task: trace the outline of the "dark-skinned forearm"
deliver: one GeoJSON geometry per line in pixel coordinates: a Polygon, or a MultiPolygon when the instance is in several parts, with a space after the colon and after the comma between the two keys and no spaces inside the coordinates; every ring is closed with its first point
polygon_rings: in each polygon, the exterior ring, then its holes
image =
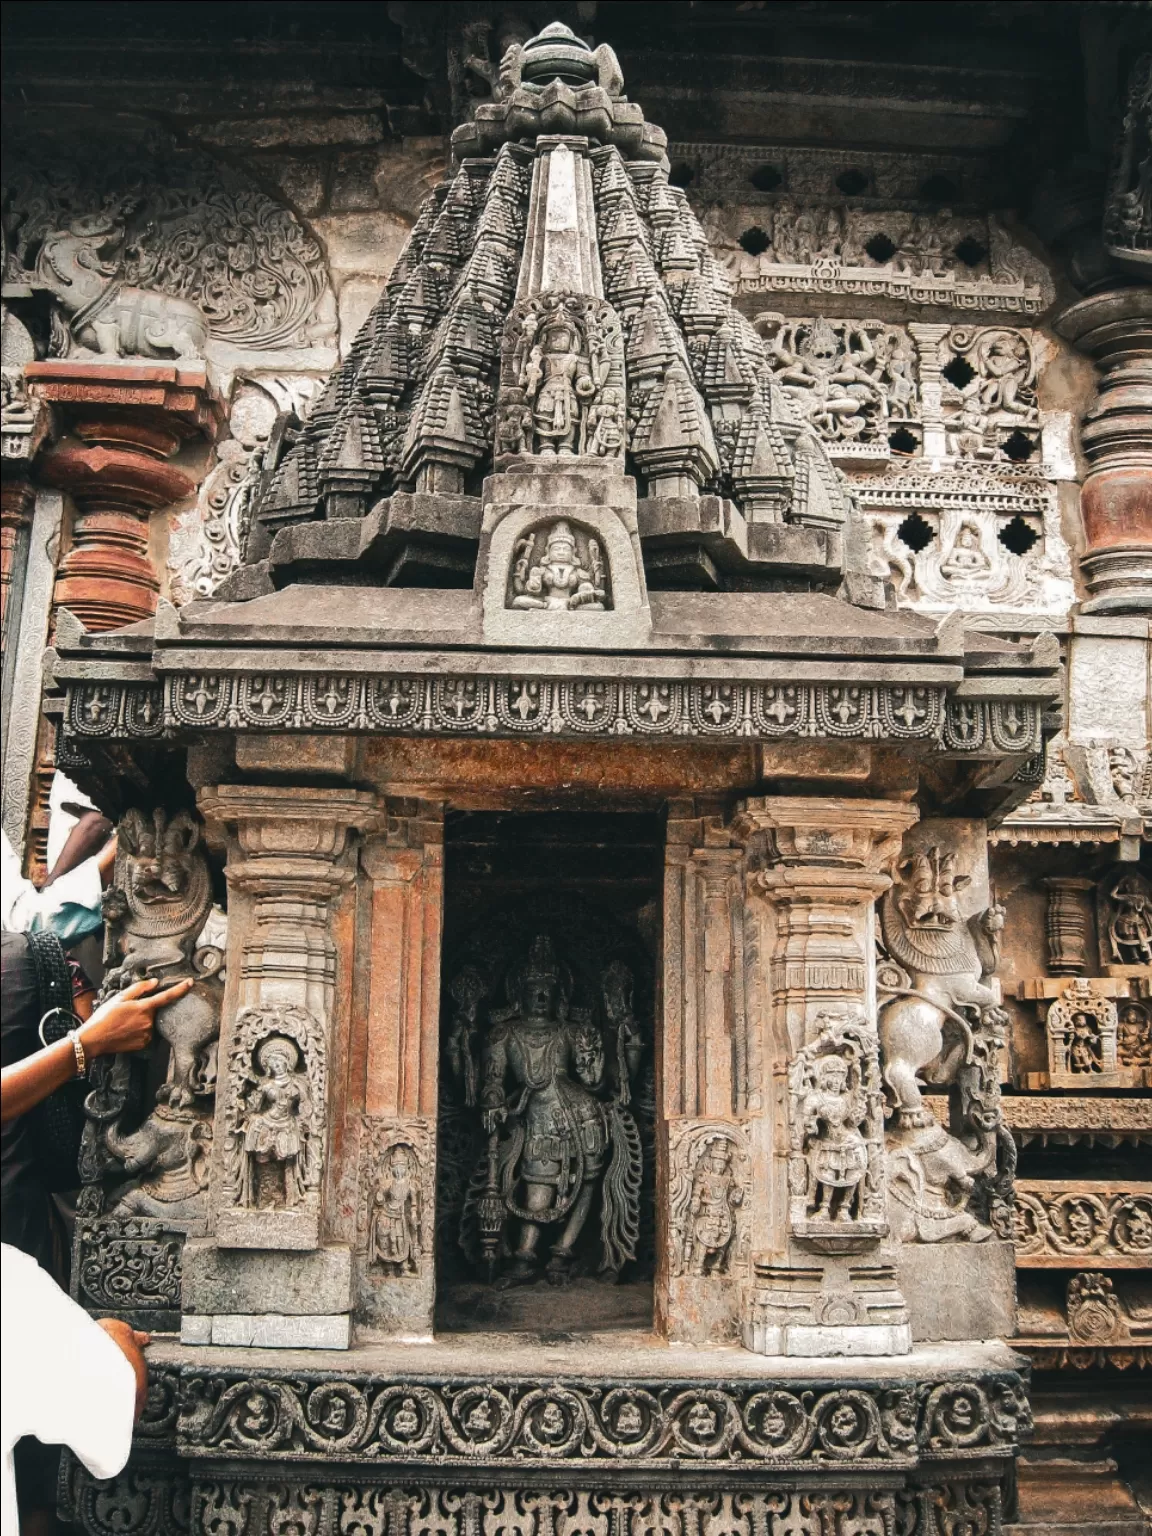
{"type": "Polygon", "coordinates": [[[76,1058],[72,1041],[65,1038],[3,1069],[0,1079],[0,1124],[5,1124],[27,1112],[53,1092],[76,1076],[76,1058]]]}

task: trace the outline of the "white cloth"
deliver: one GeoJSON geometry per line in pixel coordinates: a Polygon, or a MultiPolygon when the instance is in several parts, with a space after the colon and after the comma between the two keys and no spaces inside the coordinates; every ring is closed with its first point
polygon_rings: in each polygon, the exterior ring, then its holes
{"type": "Polygon", "coordinates": [[[136,1392],[135,1372],[121,1350],[89,1316],[65,1294],[35,1261],[6,1243],[0,1249],[0,1434],[3,1458],[0,1536],[18,1536],[19,1529],[12,1450],[19,1439],[31,1434],[44,1443],[67,1445],[97,1479],[114,1476],[125,1467],[131,1448],[136,1392]]]}
{"type": "Polygon", "coordinates": [[[102,881],[95,857],[88,859],[41,891],[23,876],[18,858],[5,832],[0,832],[2,839],[2,862],[0,866],[0,926],[10,932],[35,932],[51,929],[66,946],[98,929],[103,921],[101,909],[102,881]]]}
{"type": "Polygon", "coordinates": [[[55,770],[49,797],[49,811],[50,815],[47,841],[46,866],[50,872],[59,857],[70,833],[80,819],[69,810],[65,810],[65,806],[73,806],[91,810],[99,809],[65,774],[55,770]]]}

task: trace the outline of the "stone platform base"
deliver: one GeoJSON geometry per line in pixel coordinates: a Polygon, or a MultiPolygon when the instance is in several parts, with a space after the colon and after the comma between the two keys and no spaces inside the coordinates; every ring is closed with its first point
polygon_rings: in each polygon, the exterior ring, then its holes
{"type": "Polygon", "coordinates": [[[1014,1248],[1010,1243],[991,1238],[980,1244],[901,1244],[897,1265],[898,1280],[910,1317],[913,1338],[919,1343],[982,1338],[1011,1338],[1016,1331],[1014,1248]],[[962,1252],[963,1265],[957,1263],[958,1252],[962,1252]]]}

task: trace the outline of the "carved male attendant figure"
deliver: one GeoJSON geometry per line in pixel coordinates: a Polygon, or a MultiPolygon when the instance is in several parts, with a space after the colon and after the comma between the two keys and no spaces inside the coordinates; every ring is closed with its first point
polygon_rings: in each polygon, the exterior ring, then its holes
{"type": "Polygon", "coordinates": [[[546,1267],[547,1279],[561,1284],[572,1269],[574,1250],[600,1188],[603,1244],[601,1272],[614,1278],[634,1254],[640,1172],[637,1132],[629,1112],[618,1102],[602,1101],[604,1053],[589,1047],[589,1022],[569,1020],[569,980],[547,935],[537,935],[513,985],[514,1005],[490,1030],[484,1051],[481,1102],[485,1129],[492,1137],[502,1125],[508,1132],[497,1148],[495,1175],[505,1212],[521,1222],[514,1258],[499,1283],[504,1287],[532,1281],[538,1272],[540,1243],[545,1226],[561,1226],[546,1267]]]}
{"type": "Polygon", "coordinates": [[[869,1163],[866,1141],[859,1128],[867,1110],[864,1095],[849,1085],[849,1063],[841,1056],[828,1055],[818,1060],[816,1084],[802,1106],[805,1132],[809,1140],[811,1214],[817,1219],[848,1221],[854,1216],[869,1163]]]}
{"type": "Polygon", "coordinates": [[[735,1209],[743,1202],[743,1191],[734,1176],[731,1145],[723,1136],[715,1135],[707,1144],[694,1173],[689,1223],[685,1236],[684,1268],[687,1273],[700,1276],[724,1272],[736,1229],[735,1209]]]}
{"type": "Polygon", "coordinates": [[[370,1218],[368,1247],[369,1261],[380,1263],[388,1273],[410,1275],[417,1273],[421,1248],[422,1202],[418,1170],[413,1151],[405,1144],[395,1144],[390,1151],[387,1166],[374,1193],[370,1218]]]}
{"type": "Polygon", "coordinates": [[[597,392],[588,361],[581,353],[580,338],[576,325],[561,314],[545,326],[528,353],[521,379],[526,398],[532,407],[534,428],[539,453],[575,455],[581,425],[581,412],[597,392]]]}

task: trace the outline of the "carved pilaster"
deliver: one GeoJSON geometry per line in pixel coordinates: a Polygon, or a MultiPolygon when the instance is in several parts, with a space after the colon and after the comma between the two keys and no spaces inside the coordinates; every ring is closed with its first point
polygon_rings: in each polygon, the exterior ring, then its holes
{"type": "Polygon", "coordinates": [[[950,329],[945,325],[911,322],[908,327],[917,347],[919,362],[920,395],[923,420],[923,454],[926,459],[942,458],[947,451],[944,423],[941,343],[950,329]]]}
{"type": "Polygon", "coordinates": [[[1090,467],[1082,485],[1081,506],[1087,545],[1079,563],[1089,594],[1083,612],[1146,612],[1152,609],[1152,295],[1146,287],[1132,287],[1096,294],[1071,306],[1054,323],[1059,333],[1096,362],[1101,371],[1097,398],[1081,422],[1081,447],[1090,467]]]}
{"type": "Polygon", "coordinates": [[[754,1230],[756,1280],[746,1287],[743,1328],[745,1345],[761,1353],[899,1354],[912,1347],[908,1319],[898,1288],[887,1231],[879,1045],[875,1029],[874,902],[889,888],[903,833],[917,820],[917,808],[896,802],[771,796],[744,801],[733,823],[733,836],[748,849],[747,904],[771,942],[761,944],[759,991],[769,1051],[761,1092],[767,1106],[763,1131],[753,1139],[761,1160],[755,1174],[763,1189],[754,1230]]]}
{"type": "Polygon", "coordinates": [[[351,965],[352,928],[344,895],[356,878],[353,835],[375,829],[380,816],[375,796],[348,788],[224,786],[202,792],[201,807],[213,835],[226,844],[229,891],[229,986],[220,1046],[220,1075],[211,1182],[209,1229],[221,1277],[232,1265],[231,1287],[200,1284],[195,1319],[185,1318],[185,1336],[204,1342],[347,1345],[351,1296],[347,1249],[324,1247],[325,1276],[308,1278],[281,1249],[302,1255],[319,1249],[329,1229],[325,1208],[338,1022],[346,1011],[351,965]],[[266,1298],[294,1297],[296,1314],[271,1318],[250,1300],[260,1293],[260,1265],[267,1269],[266,1298]],[[230,1254],[229,1250],[264,1250],[261,1261],[230,1254]],[[239,1307],[228,1304],[231,1293],[248,1297],[239,1307]]]}
{"type": "Polygon", "coordinates": [[[435,1285],[433,1242],[436,1178],[436,1135],[443,896],[443,809],[438,803],[391,799],[385,823],[361,846],[361,864],[370,882],[370,931],[353,1009],[350,1081],[340,1176],[344,1211],[355,1211],[356,1306],[367,1327],[407,1337],[432,1334],[435,1285]]]}
{"type": "Polygon", "coordinates": [[[1082,974],[1088,967],[1087,945],[1089,940],[1090,924],[1087,893],[1095,891],[1095,881],[1081,877],[1053,876],[1042,881],[1047,893],[1046,932],[1050,973],[1057,976],[1082,974]]]}

